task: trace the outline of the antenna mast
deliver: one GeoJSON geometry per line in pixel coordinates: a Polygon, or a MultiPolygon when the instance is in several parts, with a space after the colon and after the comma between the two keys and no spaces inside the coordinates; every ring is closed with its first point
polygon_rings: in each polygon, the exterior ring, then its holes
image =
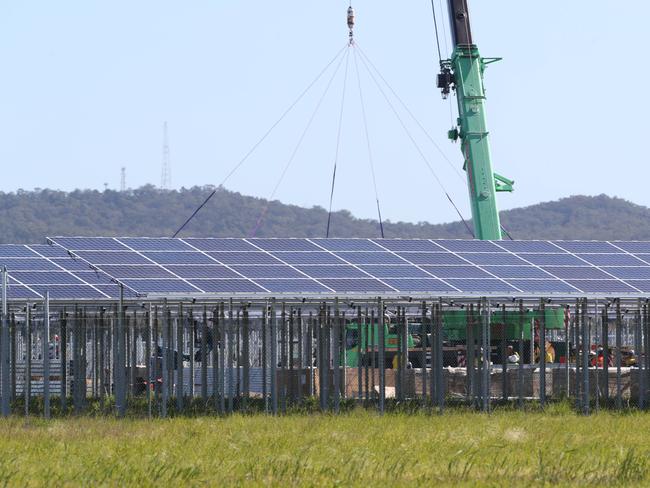
{"type": "Polygon", "coordinates": [[[125,192],[126,190],[126,168],[121,166],[120,190],[121,192],[125,192]]]}
{"type": "Polygon", "coordinates": [[[162,161],[161,181],[160,188],[161,190],[165,190],[170,189],[171,185],[171,171],[170,154],[168,136],[168,128],[166,120],[163,125],[163,138],[162,161]]]}

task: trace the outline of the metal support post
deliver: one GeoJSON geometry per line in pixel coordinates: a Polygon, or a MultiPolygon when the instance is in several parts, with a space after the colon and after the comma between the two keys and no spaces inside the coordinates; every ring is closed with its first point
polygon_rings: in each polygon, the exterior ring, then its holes
{"type": "Polygon", "coordinates": [[[582,305],[582,309],[580,314],[582,331],[582,371],[583,375],[582,390],[582,400],[583,406],[582,410],[585,415],[588,415],[590,411],[590,401],[589,378],[589,366],[588,362],[589,360],[590,340],[587,325],[587,300],[583,298],[582,305]]]}
{"type": "Polygon", "coordinates": [[[44,298],[43,323],[42,358],[43,356],[43,376],[44,382],[43,386],[44,418],[49,419],[51,415],[50,406],[50,353],[49,349],[50,335],[50,306],[49,291],[46,291],[44,298]]]}
{"type": "Polygon", "coordinates": [[[489,301],[484,297],[482,300],[482,313],[483,317],[482,324],[482,345],[483,367],[482,390],[482,410],[487,413],[490,409],[490,381],[491,359],[490,333],[491,327],[491,314],[489,301]]]}
{"type": "Polygon", "coordinates": [[[2,308],[0,344],[0,353],[1,385],[0,390],[2,398],[1,401],[1,412],[3,417],[7,417],[11,414],[10,401],[10,373],[9,369],[10,365],[8,320],[8,276],[6,268],[3,266],[0,271],[2,303],[2,308]]]}
{"type": "Polygon", "coordinates": [[[176,343],[177,348],[175,365],[176,369],[176,403],[178,412],[183,412],[184,388],[184,336],[186,320],[184,313],[182,301],[178,306],[178,311],[176,333],[177,338],[176,343]]]}
{"type": "Polygon", "coordinates": [[[379,410],[382,415],[385,410],[385,331],[385,317],[383,300],[379,297],[377,309],[378,317],[378,335],[379,355],[378,359],[379,377],[379,386],[380,390],[379,395],[379,410]]]}
{"type": "Polygon", "coordinates": [[[617,299],[616,304],[616,353],[615,357],[616,375],[616,409],[622,409],[622,388],[621,373],[622,359],[621,355],[622,339],[622,319],[620,303],[620,299],[617,299]]]}
{"type": "Polygon", "coordinates": [[[162,418],[166,418],[168,405],[169,393],[171,378],[169,374],[169,351],[170,347],[169,324],[169,315],[167,299],[163,299],[162,316],[162,351],[161,370],[162,374],[161,401],[161,414],[162,418]]]}
{"type": "Polygon", "coordinates": [[[23,387],[25,408],[25,416],[29,416],[29,410],[31,395],[31,377],[32,355],[32,330],[31,307],[29,301],[26,306],[25,315],[24,331],[25,343],[25,370],[23,387]]]}
{"type": "Polygon", "coordinates": [[[277,415],[278,411],[277,380],[277,334],[276,311],[276,303],[275,298],[272,298],[270,305],[270,319],[270,368],[271,382],[270,386],[271,402],[271,410],[273,415],[277,415]]]}
{"type": "Polygon", "coordinates": [[[524,334],[525,314],[523,300],[519,300],[519,310],[518,319],[519,333],[518,352],[520,356],[518,366],[518,407],[523,410],[524,403],[524,334]]]}
{"type": "Polygon", "coordinates": [[[543,410],[546,404],[546,338],[545,315],[545,299],[540,299],[539,316],[539,340],[540,362],[540,375],[539,379],[540,397],[540,405],[543,410]]]}
{"type": "Polygon", "coordinates": [[[228,336],[228,412],[229,414],[233,413],[235,390],[235,375],[234,366],[235,344],[234,338],[235,334],[234,327],[235,326],[233,316],[233,301],[230,297],[228,308],[228,317],[227,328],[226,328],[228,336]]]}

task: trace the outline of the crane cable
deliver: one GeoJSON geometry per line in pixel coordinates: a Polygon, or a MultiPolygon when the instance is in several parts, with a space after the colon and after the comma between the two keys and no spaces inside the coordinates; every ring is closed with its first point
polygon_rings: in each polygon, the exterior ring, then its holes
{"type": "Polygon", "coordinates": [[[359,94],[363,122],[369,163],[372,177],[373,186],[377,209],[379,226],[381,237],[385,237],[379,199],[377,186],[376,175],[371,147],[370,139],[364,100],[357,56],[357,51],[353,51],[354,57],[354,62],[359,94]]]}
{"type": "Polygon", "coordinates": [[[249,237],[255,237],[268,211],[273,199],[289,168],[294,160],[296,155],[318,112],[339,70],[344,59],[348,60],[349,54],[349,49],[344,56],[340,59],[322,94],[293,150],[291,155],[284,167],[267,201],[267,202],[259,216],[255,225],[251,231],[249,237]]]}
{"type": "MultiPolygon", "coordinates": [[[[337,167],[339,156],[344,109],[346,95],[349,64],[349,50],[353,44],[353,37],[351,35],[349,47],[346,57],[346,62],[343,83],[339,116],[337,133],[336,146],[333,169],[330,194],[326,232],[326,238],[329,238],[331,223],[333,198],[335,186],[337,167]]],[[[353,32],[350,29],[350,34],[353,32]]]]}
{"type": "MultiPolygon", "coordinates": [[[[398,121],[428,169],[458,215],[470,234],[474,238],[474,233],[470,227],[439,177],[436,173],[428,159],[408,128],[373,72],[368,65],[370,64],[394,95],[400,100],[392,88],[370,60],[358,46],[355,46],[359,49],[361,61],[367,72],[375,84],[398,121]]],[[[436,144],[437,149],[442,152],[436,144]]]]}
{"type": "Polygon", "coordinates": [[[184,222],[171,237],[174,238],[186,227],[205,205],[209,202],[219,189],[224,185],[267,138],[313,87],[336,61],[345,51],[348,46],[344,45],[335,55],[290,105],[243,157],[239,162],[235,164],[218,186],[212,190],[210,194],[204,200],[184,222]]]}

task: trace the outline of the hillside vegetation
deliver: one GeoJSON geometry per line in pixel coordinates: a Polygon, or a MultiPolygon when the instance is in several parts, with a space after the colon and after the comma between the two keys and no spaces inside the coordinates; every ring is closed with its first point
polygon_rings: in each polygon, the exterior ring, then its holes
{"type": "MultiPolygon", "coordinates": [[[[0,243],[41,243],[46,236],[60,235],[155,236],[171,236],[213,189],[209,187],[196,187],[174,191],[160,191],[151,185],[124,192],[85,190],[66,192],[47,190],[0,193],[0,243]]],[[[629,239],[650,240],[650,209],[621,199],[601,195],[596,197],[576,196],[502,212],[503,224],[516,239],[629,239]]],[[[214,197],[183,232],[184,236],[240,237],[250,235],[267,200],[243,195],[220,188],[214,197]]],[[[305,208],[274,201],[269,204],[265,218],[256,235],[260,237],[323,237],[328,213],[321,207],[305,208]]],[[[385,222],[385,237],[469,238],[469,232],[461,222],[436,225],[425,223],[385,222]]],[[[355,218],[348,210],[333,214],[331,235],[335,237],[377,237],[379,233],[377,221],[355,218]]]]}

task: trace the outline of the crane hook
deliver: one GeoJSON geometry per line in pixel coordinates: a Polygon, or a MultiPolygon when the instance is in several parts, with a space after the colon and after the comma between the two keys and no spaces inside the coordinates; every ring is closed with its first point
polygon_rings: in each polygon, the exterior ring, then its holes
{"type": "Polygon", "coordinates": [[[349,44],[352,45],[354,44],[354,35],[353,31],[355,23],[355,12],[351,5],[347,11],[347,23],[349,31],[349,44]]]}

